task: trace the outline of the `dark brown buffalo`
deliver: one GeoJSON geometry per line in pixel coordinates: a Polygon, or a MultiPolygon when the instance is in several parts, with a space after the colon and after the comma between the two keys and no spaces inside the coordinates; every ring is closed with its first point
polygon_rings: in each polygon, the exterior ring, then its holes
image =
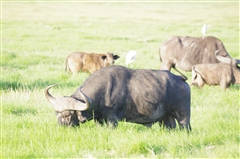
{"type": "Polygon", "coordinates": [[[142,124],[146,126],[151,126],[153,123],[158,122],[165,125],[169,128],[176,128],[175,118],[176,119],[180,127],[190,130],[190,89],[188,84],[184,81],[182,77],[174,75],[168,71],[155,70],[141,69],[137,70],[129,69],[125,67],[112,65],[101,69],[89,76],[83,84],[69,97],[54,98],[49,92],[50,86],[45,89],[45,94],[47,98],[53,106],[58,116],[59,124],[66,125],[80,125],[78,124],[93,119],[101,124],[105,122],[115,127],[118,125],[118,121],[125,119],[128,122],[142,124]]]}
{"type": "Polygon", "coordinates": [[[114,64],[115,60],[116,60],[120,57],[117,55],[115,55],[111,53],[102,54],[92,53],[78,52],[74,52],[67,57],[65,63],[66,70],[69,72],[76,73],[80,71],[83,71],[92,73],[100,69],[109,65],[114,64]]]}
{"type": "Polygon", "coordinates": [[[174,36],[164,43],[162,45],[160,48],[160,61],[162,61],[161,65],[161,69],[164,70],[169,70],[169,72],[172,67],[176,67],[181,69],[185,71],[190,71],[192,70],[192,66],[197,64],[204,63],[219,63],[219,61],[215,56],[215,52],[219,50],[218,54],[223,57],[226,57],[231,58],[225,48],[222,42],[218,39],[212,36],[200,37],[188,37],[174,36]]]}
{"type": "Polygon", "coordinates": [[[240,64],[240,60],[231,59],[220,56],[216,54],[216,56],[219,61],[221,61],[221,63],[209,64],[202,64],[194,65],[192,69],[192,85],[194,85],[198,87],[202,87],[204,84],[213,85],[221,85],[222,88],[225,89],[231,85],[232,84],[240,84],[240,68],[236,65],[239,64],[240,64]]]}

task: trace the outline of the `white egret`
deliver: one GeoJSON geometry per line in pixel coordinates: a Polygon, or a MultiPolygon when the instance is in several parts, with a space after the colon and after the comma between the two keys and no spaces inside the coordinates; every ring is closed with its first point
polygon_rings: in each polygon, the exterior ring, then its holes
{"type": "Polygon", "coordinates": [[[201,31],[203,35],[204,36],[205,36],[208,29],[206,24],[204,24],[201,31]]]}
{"type": "Polygon", "coordinates": [[[127,66],[135,60],[137,51],[133,50],[130,50],[127,54],[126,56],[125,63],[127,66]]]}

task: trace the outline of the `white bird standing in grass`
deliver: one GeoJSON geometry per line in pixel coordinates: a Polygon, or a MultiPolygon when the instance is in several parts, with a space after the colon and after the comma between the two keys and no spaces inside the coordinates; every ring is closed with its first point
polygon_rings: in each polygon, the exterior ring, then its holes
{"type": "Polygon", "coordinates": [[[128,52],[126,56],[125,63],[127,66],[135,60],[137,51],[132,50],[128,52]]]}
{"type": "Polygon", "coordinates": [[[207,29],[208,29],[206,24],[204,24],[202,28],[202,31],[201,31],[204,37],[206,35],[207,29]]]}

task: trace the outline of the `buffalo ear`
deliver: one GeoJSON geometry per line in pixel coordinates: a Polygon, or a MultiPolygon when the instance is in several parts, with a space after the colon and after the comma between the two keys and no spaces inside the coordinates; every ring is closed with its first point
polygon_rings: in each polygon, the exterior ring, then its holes
{"type": "Polygon", "coordinates": [[[114,55],[114,60],[116,60],[121,57],[117,55],[114,55]]]}
{"type": "Polygon", "coordinates": [[[104,61],[107,57],[106,55],[102,55],[101,57],[104,61]]]}

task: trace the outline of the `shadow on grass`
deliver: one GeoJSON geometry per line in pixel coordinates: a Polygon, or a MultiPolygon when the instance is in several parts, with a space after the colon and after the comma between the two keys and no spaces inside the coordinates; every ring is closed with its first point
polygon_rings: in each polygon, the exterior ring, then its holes
{"type": "Polygon", "coordinates": [[[29,114],[33,115],[37,115],[38,114],[38,110],[37,109],[33,107],[21,106],[7,106],[9,107],[4,107],[3,112],[8,114],[12,114],[17,116],[21,116],[29,114]]]}
{"type": "MultiPolygon", "coordinates": [[[[21,70],[16,69],[13,73],[8,75],[3,78],[2,79],[0,83],[0,89],[3,90],[10,90],[8,89],[15,90],[19,90],[24,89],[30,90],[37,89],[41,89],[45,88],[50,85],[55,84],[60,84],[62,88],[63,87],[79,87],[83,82],[85,80],[89,77],[90,74],[85,72],[80,72],[77,74],[71,74],[66,72],[53,70],[49,69],[49,75],[48,73],[47,75],[45,70],[39,73],[32,70],[31,69],[32,72],[28,74],[21,70]]],[[[12,71],[12,69],[7,70],[9,69],[6,68],[6,72],[8,71],[12,71]]]]}
{"type": "Polygon", "coordinates": [[[33,108],[26,108],[22,107],[18,107],[13,109],[10,111],[10,113],[15,115],[20,116],[27,114],[37,115],[35,114],[37,114],[37,110],[33,108]]]}
{"type": "Polygon", "coordinates": [[[76,87],[76,83],[71,82],[67,82],[63,84],[60,83],[62,82],[56,81],[50,81],[46,80],[48,81],[40,80],[40,79],[38,80],[33,81],[35,82],[29,83],[22,83],[20,80],[19,82],[17,81],[12,82],[6,81],[2,81],[0,84],[0,89],[3,90],[7,90],[11,89],[15,91],[17,90],[26,89],[30,90],[37,89],[41,89],[45,88],[50,85],[55,84],[59,84],[65,87],[76,87]]]}
{"type": "Polygon", "coordinates": [[[236,85],[232,85],[228,88],[230,89],[239,90],[240,88],[240,84],[234,84],[236,85]]]}

